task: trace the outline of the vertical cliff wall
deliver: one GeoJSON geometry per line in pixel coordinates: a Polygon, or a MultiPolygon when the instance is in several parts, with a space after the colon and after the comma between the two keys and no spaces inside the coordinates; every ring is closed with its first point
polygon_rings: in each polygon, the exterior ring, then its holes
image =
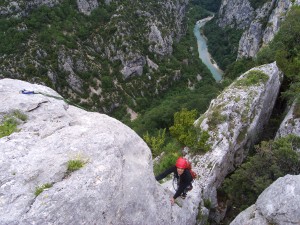
{"type": "Polygon", "coordinates": [[[274,63],[251,69],[240,77],[228,87],[215,99],[211,103],[209,108],[196,122],[197,126],[203,130],[208,131],[210,136],[209,142],[211,145],[211,150],[204,155],[195,157],[194,161],[196,164],[197,171],[200,176],[197,186],[202,194],[199,193],[199,197],[210,201],[212,209],[213,207],[216,214],[211,214],[214,220],[219,223],[226,210],[218,205],[216,190],[221,184],[226,176],[233,171],[236,166],[240,165],[247,154],[249,147],[255,143],[259,135],[263,130],[264,126],[267,124],[277,98],[282,78],[282,74],[274,63]]]}
{"type": "Polygon", "coordinates": [[[231,1],[223,0],[220,8],[218,16],[219,16],[218,23],[220,27],[231,26],[229,27],[234,27],[245,30],[241,38],[239,43],[238,54],[237,58],[247,58],[255,56],[259,49],[270,42],[278,31],[282,22],[285,18],[288,12],[293,5],[299,5],[299,1],[281,0],[273,0],[265,1],[265,3],[255,8],[251,5],[251,1],[247,0],[240,1],[236,0],[231,1]]]}

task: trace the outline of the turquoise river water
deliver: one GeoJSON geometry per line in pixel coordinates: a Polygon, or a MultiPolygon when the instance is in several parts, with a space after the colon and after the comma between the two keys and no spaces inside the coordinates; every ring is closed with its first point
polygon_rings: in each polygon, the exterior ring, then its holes
{"type": "Polygon", "coordinates": [[[214,17],[207,17],[207,18],[200,20],[197,22],[194,28],[194,35],[195,35],[197,39],[197,43],[198,47],[199,57],[202,61],[208,68],[212,74],[214,78],[218,83],[222,78],[223,71],[219,69],[219,68],[212,58],[211,57],[208,51],[206,40],[206,38],[201,34],[200,29],[201,27],[205,25],[206,21],[207,22],[214,17]]]}

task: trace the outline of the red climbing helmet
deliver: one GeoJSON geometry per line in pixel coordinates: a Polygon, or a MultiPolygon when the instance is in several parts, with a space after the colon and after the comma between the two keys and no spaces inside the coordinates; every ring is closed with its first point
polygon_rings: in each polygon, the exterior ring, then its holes
{"type": "Polygon", "coordinates": [[[186,169],[187,165],[187,163],[186,159],[185,159],[181,157],[179,157],[176,162],[176,167],[182,169],[186,169]]]}

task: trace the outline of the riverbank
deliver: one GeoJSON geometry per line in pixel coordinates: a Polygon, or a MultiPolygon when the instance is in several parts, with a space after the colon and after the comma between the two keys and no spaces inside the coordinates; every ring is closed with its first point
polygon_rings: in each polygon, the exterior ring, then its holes
{"type": "Polygon", "coordinates": [[[218,82],[222,80],[222,76],[224,72],[220,69],[216,62],[213,59],[211,55],[208,51],[207,45],[207,41],[206,37],[202,34],[200,30],[205,24],[207,22],[214,18],[214,16],[210,16],[196,22],[196,24],[194,28],[194,35],[195,35],[197,39],[197,43],[198,47],[199,57],[202,61],[208,68],[212,74],[215,80],[218,82]]]}

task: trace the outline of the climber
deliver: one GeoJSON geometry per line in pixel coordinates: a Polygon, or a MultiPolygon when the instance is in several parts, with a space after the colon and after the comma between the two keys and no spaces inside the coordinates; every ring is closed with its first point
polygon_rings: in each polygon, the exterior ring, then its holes
{"type": "Polygon", "coordinates": [[[166,170],[162,173],[154,178],[158,181],[164,178],[173,172],[175,177],[177,180],[178,187],[175,194],[174,195],[171,199],[171,204],[173,205],[175,201],[176,198],[180,196],[184,199],[185,199],[188,191],[192,190],[192,184],[193,178],[190,172],[187,168],[188,163],[185,158],[179,157],[176,162],[175,166],[173,166],[166,170]]]}

